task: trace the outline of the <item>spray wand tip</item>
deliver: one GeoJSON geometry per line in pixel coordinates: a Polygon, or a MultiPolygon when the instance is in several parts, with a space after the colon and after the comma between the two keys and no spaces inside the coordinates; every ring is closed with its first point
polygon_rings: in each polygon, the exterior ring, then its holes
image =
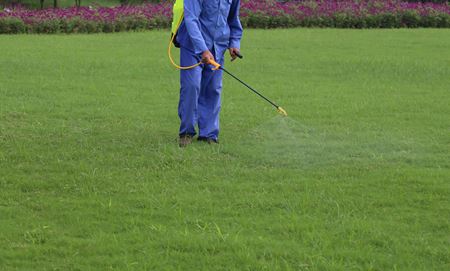
{"type": "Polygon", "coordinates": [[[278,113],[284,116],[288,116],[287,112],[281,107],[278,106],[277,109],[278,113]]]}

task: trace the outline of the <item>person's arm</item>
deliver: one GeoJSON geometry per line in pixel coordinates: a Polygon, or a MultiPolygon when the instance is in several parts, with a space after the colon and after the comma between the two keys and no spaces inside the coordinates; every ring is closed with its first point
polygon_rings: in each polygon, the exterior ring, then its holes
{"type": "Polygon", "coordinates": [[[195,53],[197,54],[202,53],[208,50],[207,46],[201,32],[200,27],[199,17],[201,13],[201,9],[203,0],[184,0],[184,20],[187,31],[190,38],[193,44],[195,53]]]}
{"type": "Polygon", "coordinates": [[[232,3],[230,9],[229,15],[227,21],[230,28],[230,33],[229,48],[234,48],[239,49],[240,47],[240,41],[242,37],[243,29],[239,18],[240,0],[232,0],[232,3]]]}
{"type": "Polygon", "coordinates": [[[240,41],[242,37],[243,28],[239,19],[240,0],[232,0],[232,3],[230,9],[229,15],[227,19],[228,24],[230,28],[230,33],[229,48],[230,54],[232,58],[232,61],[236,59],[236,58],[240,53],[240,41]]]}

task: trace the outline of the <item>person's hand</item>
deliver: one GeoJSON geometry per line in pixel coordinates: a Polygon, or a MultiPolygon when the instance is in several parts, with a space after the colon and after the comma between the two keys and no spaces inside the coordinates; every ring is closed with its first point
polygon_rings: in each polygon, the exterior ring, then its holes
{"type": "Polygon", "coordinates": [[[232,59],[230,60],[233,61],[237,58],[240,53],[240,49],[238,48],[229,48],[229,52],[232,59]]]}
{"type": "Polygon", "coordinates": [[[210,51],[208,50],[207,50],[202,53],[202,63],[209,64],[211,59],[212,60],[215,61],[214,57],[210,51]]]}

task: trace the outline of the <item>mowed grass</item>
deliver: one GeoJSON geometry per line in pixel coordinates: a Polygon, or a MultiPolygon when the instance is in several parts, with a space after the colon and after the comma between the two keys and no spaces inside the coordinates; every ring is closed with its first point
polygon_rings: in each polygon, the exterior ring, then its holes
{"type": "Polygon", "coordinates": [[[196,143],[186,149],[179,149],[176,142],[178,127],[178,73],[170,66],[166,56],[168,32],[127,33],[92,35],[34,35],[0,36],[0,270],[450,270],[450,67],[450,30],[361,30],[293,29],[289,30],[247,30],[242,44],[243,60],[227,64],[227,68],[284,107],[290,113],[288,118],[278,117],[274,109],[225,74],[219,147],[196,143]]]}

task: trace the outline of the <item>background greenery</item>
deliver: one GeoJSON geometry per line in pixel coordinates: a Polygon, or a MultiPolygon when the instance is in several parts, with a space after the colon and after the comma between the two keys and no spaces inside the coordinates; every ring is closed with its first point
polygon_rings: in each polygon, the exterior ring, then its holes
{"type": "Polygon", "coordinates": [[[230,78],[224,77],[221,143],[218,147],[197,143],[184,150],[177,148],[178,72],[169,66],[166,56],[167,32],[78,35],[31,35],[1,36],[0,48],[0,270],[357,270],[449,270],[450,160],[449,129],[450,30],[372,30],[292,29],[287,30],[246,30],[242,46],[244,60],[226,64],[228,69],[283,106],[290,113],[288,118],[277,117],[273,109],[230,78]]]}
{"type": "MultiPolygon", "coordinates": [[[[55,6],[55,4],[59,7],[67,7],[79,5],[84,6],[94,5],[107,6],[113,6],[123,4],[127,4],[132,5],[146,3],[170,2],[174,2],[174,0],[55,0],[0,0],[0,6],[4,6],[14,4],[21,4],[31,8],[40,8],[41,6],[46,7],[51,7],[55,6]]],[[[410,2],[435,3],[445,3],[450,1],[446,0],[405,0],[403,1],[410,2]]],[[[296,1],[298,0],[280,0],[280,2],[296,1]]],[[[245,1],[247,0],[240,0],[245,1]]]]}

